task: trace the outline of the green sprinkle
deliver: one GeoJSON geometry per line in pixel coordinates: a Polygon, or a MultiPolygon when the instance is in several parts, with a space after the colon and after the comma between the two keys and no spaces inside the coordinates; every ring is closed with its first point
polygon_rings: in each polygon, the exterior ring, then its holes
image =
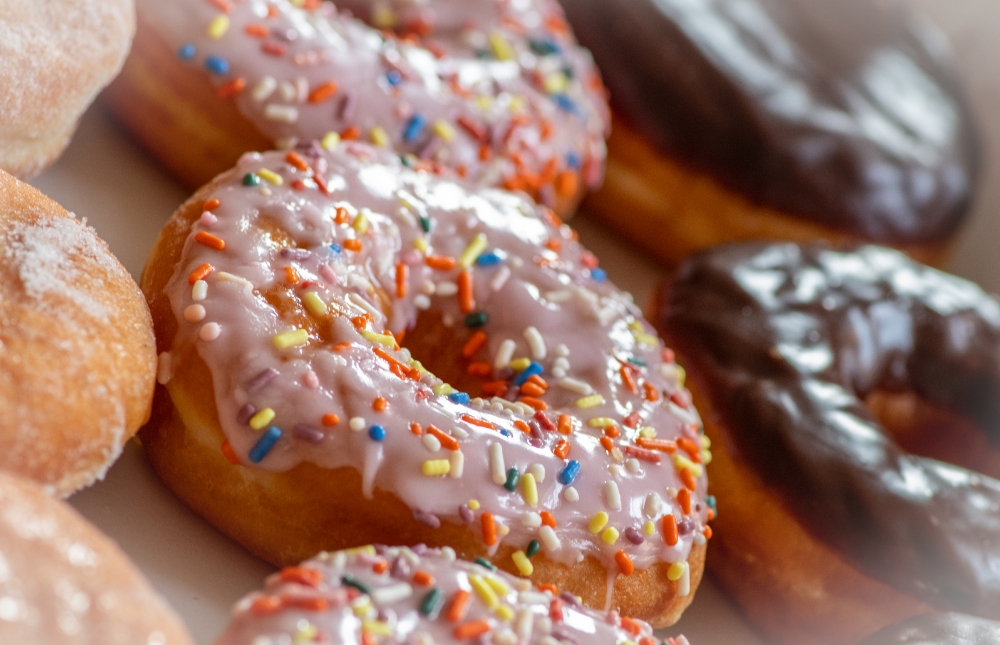
{"type": "Polygon", "coordinates": [[[370,588],[366,584],[355,578],[349,575],[344,575],[341,579],[341,583],[346,586],[349,586],[354,588],[365,594],[370,594],[370,588]]]}
{"type": "Polygon", "coordinates": [[[465,318],[465,325],[469,328],[475,329],[483,326],[487,323],[488,319],[486,312],[482,311],[479,311],[468,314],[465,318]]]}
{"type": "Polygon", "coordinates": [[[629,363],[631,363],[641,367],[646,367],[647,365],[646,361],[640,358],[633,356],[627,359],[629,363]]]}
{"type": "Polygon", "coordinates": [[[482,557],[475,558],[475,563],[480,565],[492,571],[496,571],[496,567],[488,560],[482,557]]]}
{"type": "Polygon", "coordinates": [[[260,178],[256,174],[252,173],[248,173],[243,177],[242,182],[244,186],[253,187],[258,186],[261,182],[260,178]]]}
{"type": "Polygon", "coordinates": [[[531,558],[539,552],[540,548],[540,544],[538,540],[531,540],[526,550],[527,557],[531,558]]]}
{"type": "Polygon", "coordinates": [[[506,480],[504,486],[508,491],[513,492],[515,491],[520,478],[520,474],[517,469],[512,467],[507,472],[506,480]]]}
{"type": "Polygon", "coordinates": [[[420,215],[420,224],[422,229],[425,233],[429,233],[431,229],[431,222],[429,218],[425,215],[420,215]]]}
{"type": "Polygon", "coordinates": [[[419,607],[419,613],[425,617],[434,617],[437,613],[440,607],[443,596],[442,590],[436,587],[430,590],[422,600],[419,607]]]}

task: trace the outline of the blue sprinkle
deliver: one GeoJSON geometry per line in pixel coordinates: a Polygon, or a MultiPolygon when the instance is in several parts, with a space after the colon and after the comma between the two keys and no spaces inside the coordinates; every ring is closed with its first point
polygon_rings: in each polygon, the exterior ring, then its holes
{"type": "Polygon", "coordinates": [[[512,437],[512,433],[508,430],[504,428],[500,429],[500,433],[504,436],[509,438],[512,437]]]}
{"type": "Polygon", "coordinates": [[[398,71],[394,70],[390,70],[386,75],[386,79],[391,86],[395,87],[401,84],[403,79],[401,75],[398,71]]]}
{"type": "Polygon", "coordinates": [[[575,102],[565,94],[560,93],[553,96],[553,98],[559,108],[567,112],[575,114],[578,113],[578,108],[575,102]]]}
{"type": "Polygon", "coordinates": [[[342,252],[342,248],[340,244],[334,243],[329,246],[329,247],[335,254],[339,254],[342,252]]]}
{"type": "Polygon", "coordinates": [[[469,394],[462,392],[457,392],[447,395],[447,398],[454,403],[462,405],[466,405],[470,403],[470,398],[469,394]]]}
{"type": "Polygon", "coordinates": [[[282,436],[282,432],[278,427],[272,426],[264,433],[253,447],[249,453],[249,460],[253,463],[260,463],[282,436]]]}
{"type": "Polygon", "coordinates": [[[641,358],[634,356],[630,356],[632,357],[627,358],[627,361],[640,367],[647,367],[647,362],[641,358]]]}
{"type": "Polygon", "coordinates": [[[380,442],[384,440],[386,436],[386,431],[382,426],[378,425],[372,425],[369,430],[369,437],[375,441],[380,442]]]}
{"type": "Polygon", "coordinates": [[[220,57],[212,55],[207,57],[205,61],[205,67],[209,72],[221,75],[228,73],[230,66],[228,61],[220,57]]]}
{"type": "Polygon", "coordinates": [[[533,375],[539,375],[543,373],[544,369],[539,363],[532,361],[527,368],[526,368],[513,379],[512,384],[518,387],[522,385],[533,375]]]}
{"type": "Polygon", "coordinates": [[[177,54],[178,58],[182,60],[188,60],[195,56],[196,50],[194,44],[186,44],[179,48],[177,54]]]}
{"type": "Polygon", "coordinates": [[[569,168],[574,170],[578,170],[581,166],[581,160],[579,154],[571,151],[566,156],[566,163],[569,168]]]}
{"type": "Polygon", "coordinates": [[[494,251],[482,254],[477,258],[476,263],[478,266],[485,267],[497,265],[503,262],[503,259],[497,252],[494,251]]]}
{"type": "Polygon", "coordinates": [[[580,463],[576,460],[570,460],[560,473],[557,478],[560,483],[567,486],[572,484],[574,482],[580,471],[580,463]]]}
{"type": "Polygon", "coordinates": [[[606,272],[601,268],[597,267],[592,269],[591,270],[591,276],[595,281],[600,282],[604,282],[607,277],[606,272]]]}
{"type": "Polygon", "coordinates": [[[557,43],[553,40],[548,38],[542,39],[529,39],[529,45],[533,52],[538,55],[543,56],[559,53],[560,49],[557,43]]]}
{"type": "Polygon", "coordinates": [[[420,136],[426,124],[426,119],[423,115],[418,113],[411,117],[404,130],[403,137],[405,142],[413,142],[420,136]]]}

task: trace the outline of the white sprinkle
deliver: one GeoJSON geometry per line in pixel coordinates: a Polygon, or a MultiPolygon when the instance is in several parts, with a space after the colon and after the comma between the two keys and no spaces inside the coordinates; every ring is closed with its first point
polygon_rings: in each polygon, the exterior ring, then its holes
{"type": "Polygon", "coordinates": [[[449,477],[457,479],[462,477],[464,470],[464,454],[459,450],[453,450],[450,455],[450,466],[449,477]]]}
{"type": "Polygon", "coordinates": [[[566,377],[566,370],[559,368],[553,368],[552,372],[552,376],[557,379],[561,379],[566,377]]]}
{"type": "Polygon", "coordinates": [[[604,494],[605,500],[609,508],[613,510],[621,510],[621,500],[619,488],[614,481],[609,480],[604,483],[604,494]]]}
{"type": "Polygon", "coordinates": [[[429,296],[434,295],[436,291],[436,284],[430,281],[425,281],[421,288],[421,292],[429,296]]]}
{"type": "Polygon", "coordinates": [[[338,551],[333,554],[332,561],[331,563],[334,568],[341,569],[345,566],[347,554],[343,551],[338,551]]]}
{"type": "Polygon", "coordinates": [[[684,570],[678,582],[677,591],[678,596],[685,597],[689,595],[691,591],[690,568],[686,562],[683,563],[684,570]]]}
{"type": "Polygon", "coordinates": [[[552,636],[550,635],[546,635],[539,641],[539,645],[561,645],[561,642],[552,636]]]}
{"type": "Polygon", "coordinates": [[[286,101],[293,101],[296,97],[297,91],[294,85],[288,81],[284,81],[279,84],[278,90],[280,98],[286,101]]]}
{"type": "Polygon", "coordinates": [[[700,532],[696,532],[693,539],[693,543],[699,546],[705,544],[707,540],[704,535],[700,532]]]}
{"type": "Polygon", "coordinates": [[[569,377],[559,380],[559,385],[565,389],[585,396],[594,393],[591,385],[583,381],[569,377]]]}
{"type": "MultiPolygon", "coordinates": [[[[515,624],[515,629],[517,636],[522,643],[529,643],[531,639],[534,617],[534,613],[530,607],[521,607],[518,611],[515,624]]],[[[526,602],[524,598],[525,594],[521,594],[519,598],[522,602],[526,602]]],[[[548,602],[548,598],[544,597],[539,604],[548,602]]]]}
{"type": "Polygon", "coordinates": [[[313,370],[309,370],[304,374],[303,378],[303,382],[305,386],[311,389],[315,389],[319,387],[320,383],[317,374],[313,370]]]}
{"type": "MultiPolygon", "coordinates": [[[[292,136],[282,137],[275,140],[275,147],[279,150],[289,150],[295,147],[299,141],[298,137],[292,136]]],[[[309,179],[304,179],[304,182],[309,182],[309,179]]]]}
{"type": "Polygon", "coordinates": [[[185,308],[183,315],[186,321],[193,323],[199,322],[205,318],[206,312],[204,306],[197,304],[192,304],[185,308]]]}
{"type": "Polygon", "coordinates": [[[529,587],[526,591],[521,591],[518,595],[518,601],[523,604],[544,605],[546,606],[546,612],[552,596],[546,592],[534,591],[529,587]]]}
{"type": "Polygon", "coordinates": [[[236,284],[252,291],[253,286],[251,282],[246,279],[227,272],[219,271],[221,272],[216,273],[216,277],[217,281],[236,284]]]}
{"type": "Polygon", "coordinates": [[[264,76],[256,83],[251,91],[251,96],[255,101],[260,102],[268,98],[274,91],[277,87],[277,81],[271,76],[264,76]]]}
{"type": "Polygon", "coordinates": [[[172,355],[168,352],[163,352],[158,355],[157,376],[157,382],[162,385],[168,384],[172,374],[172,355]]]}
{"type": "Polygon", "coordinates": [[[214,322],[210,322],[202,326],[199,331],[199,337],[204,341],[212,341],[218,338],[221,333],[221,328],[219,324],[214,322]]]}
{"type": "Polygon", "coordinates": [[[540,540],[547,550],[552,551],[558,551],[561,547],[561,543],[552,527],[545,525],[539,529],[539,536],[540,540]]]}
{"type": "Polygon", "coordinates": [[[422,441],[425,447],[431,452],[438,452],[441,447],[440,441],[432,434],[427,433],[422,436],[422,441]]]}
{"type": "Polygon", "coordinates": [[[568,486],[563,490],[563,495],[566,500],[570,502],[575,502],[579,500],[579,494],[577,490],[572,486],[568,486]]]}
{"type": "Polygon", "coordinates": [[[573,296],[573,291],[566,289],[560,289],[562,290],[551,291],[545,294],[545,299],[553,303],[561,303],[569,301],[573,296]]]}
{"type": "Polygon", "coordinates": [[[520,519],[522,526],[533,528],[541,526],[541,519],[539,514],[535,512],[526,512],[521,514],[520,519]]]}
{"type": "Polygon", "coordinates": [[[208,285],[205,280],[197,280],[192,288],[192,300],[197,302],[202,301],[206,298],[207,294],[208,285]]]}
{"type": "MultiPolygon", "coordinates": [[[[460,427],[456,426],[452,428],[451,434],[457,439],[460,440],[465,440],[470,436],[468,432],[460,427]]],[[[483,399],[477,399],[481,402],[483,399]]]]}
{"type": "Polygon", "coordinates": [[[359,432],[365,429],[366,423],[365,419],[361,417],[352,417],[349,421],[349,426],[351,430],[359,432]]]}
{"type": "Polygon", "coordinates": [[[498,485],[502,485],[506,483],[506,470],[502,446],[499,442],[494,442],[489,446],[491,474],[494,483],[498,485]]]}
{"type": "Polygon", "coordinates": [[[446,546],[441,548],[441,553],[442,559],[446,562],[454,562],[458,556],[455,551],[452,547],[446,546]]]}
{"type": "Polygon", "coordinates": [[[304,102],[308,96],[309,90],[309,84],[308,79],[300,75],[295,82],[296,95],[295,97],[298,102],[304,102]]]}
{"type": "Polygon", "coordinates": [[[349,293],[346,298],[353,304],[370,314],[377,320],[382,319],[382,313],[362,297],[355,293],[349,293]]]}
{"type": "Polygon", "coordinates": [[[457,283],[452,282],[441,282],[437,283],[435,293],[439,296],[448,297],[456,295],[458,291],[457,283]]]}
{"type": "Polygon", "coordinates": [[[634,474],[638,474],[642,472],[641,465],[638,459],[634,458],[629,458],[626,462],[626,469],[630,472],[634,474]]]}
{"type": "Polygon", "coordinates": [[[500,343],[495,356],[494,365],[494,369],[501,369],[508,366],[511,361],[513,354],[516,349],[516,343],[510,339],[506,339],[500,343]]]}
{"type": "Polygon", "coordinates": [[[564,344],[559,344],[555,349],[556,356],[561,357],[566,357],[570,355],[570,351],[568,347],[564,344]]]}
{"type": "Polygon", "coordinates": [[[274,104],[273,103],[266,106],[264,112],[264,116],[269,120],[287,123],[295,123],[299,117],[298,110],[295,106],[274,104]]]}
{"type": "Polygon", "coordinates": [[[612,452],[612,458],[618,462],[608,466],[608,471],[612,476],[620,478],[623,474],[622,468],[619,464],[624,460],[620,449],[616,446],[612,452]]]}
{"type": "Polygon", "coordinates": [[[533,464],[528,470],[529,473],[532,474],[537,483],[543,483],[544,481],[546,472],[544,466],[541,464],[533,464]]]}
{"type": "Polygon", "coordinates": [[[553,368],[563,370],[568,371],[570,367],[570,361],[565,357],[557,357],[553,363],[553,368]]]}
{"type": "Polygon", "coordinates": [[[678,406],[671,401],[667,400],[666,404],[669,410],[682,421],[686,424],[697,423],[699,420],[695,414],[678,406]]]}
{"type": "Polygon", "coordinates": [[[425,310],[430,307],[431,303],[429,299],[426,295],[421,294],[414,297],[413,302],[414,306],[419,310],[425,310]]]}
{"type": "Polygon", "coordinates": [[[618,309],[612,305],[607,305],[595,312],[598,320],[602,326],[608,326],[611,322],[618,314],[618,309]]]}
{"type": "Polygon", "coordinates": [[[505,285],[511,274],[510,268],[506,265],[504,265],[497,272],[490,284],[492,291],[499,291],[505,285]]]}
{"type": "Polygon", "coordinates": [[[413,594],[413,590],[411,586],[403,581],[399,583],[385,587],[372,589],[369,595],[373,601],[377,604],[383,605],[393,603],[408,598],[413,594]]]}
{"type": "Polygon", "coordinates": [[[547,354],[547,349],[544,339],[539,331],[533,326],[529,326],[524,330],[523,334],[528,343],[532,356],[536,360],[541,360],[545,358],[547,354]]]}
{"type": "Polygon", "coordinates": [[[654,492],[647,495],[644,504],[644,512],[647,517],[652,518],[656,518],[660,512],[662,500],[657,493],[654,492]]]}
{"type": "Polygon", "coordinates": [[[505,628],[495,632],[492,638],[492,643],[495,645],[518,645],[518,637],[510,628],[505,628]]]}

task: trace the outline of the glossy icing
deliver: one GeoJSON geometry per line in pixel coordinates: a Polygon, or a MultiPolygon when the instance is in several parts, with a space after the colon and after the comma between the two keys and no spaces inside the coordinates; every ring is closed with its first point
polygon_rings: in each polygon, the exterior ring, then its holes
{"type": "MultiPolygon", "coordinates": [[[[685,561],[708,516],[702,462],[710,457],[679,368],[626,294],[607,283],[595,259],[548,210],[505,190],[470,191],[464,186],[405,168],[394,155],[360,144],[345,144],[330,153],[313,146],[294,153],[249,154],[204,197],[210,209],[191,228],[180,263],[166,290],[179,325],[170,353],[182,352],[193,344],[212,372],[221,426],[239,462],[281,472],[305,461],[329,468],[350,465],[362,472],[365,490],[389,490],[411,507],[418,519],[433,526],[442,520],[479,527],[492,514],[500,541],[524,550],[536,539],[551,558],[570,563],[592,554],[617,573],[616,553],[623,552],[641,569],[659,560],[677,564],[677,575],[687,576],[685,561]],[[459,361],[462,371],[486,370],[470,380],[498,396],[471,399],[430,374],[404,350],[395,350],[393,337],[413,327],[420,313],[438,318],[458,347],[475,349],[459,361]],[[676,543],[666,544],[662,531],[665,520],[678,526],[676,543]],[[212,270],[192,288],[192,273],[206,265],[212,270]],[[279,432],[281,438],[261,455],[254,452],[279,432]],[[543,510],[551,513],[554,532],[539,520],[543,510]]],[[[169,357],[161,357],[163,382],[169,380],[169,357]]]]}
{"type": "Polygon", "coordinates": [[[1000,613],[1000,481],[951,465],[906,453],[887,436],[862,400],[874,390],[911,390],[921,398],[973,418],[995,443],[1000,427],[1000,304],[973,284],[919,264],[894,251],[869,245],[850,252],[790,244],[747,244],[722,247],[686,262],[665,300],[661,327],[684,350],[683,354],[721,416],[734,450],[768,484],[778,488],[792,511],[814,535],[854,561],[865,573],[939,607],[996,618],[1000,613]]]}
{"type": "Polygon", "coordinates": [[[338,133],[455,169],[481,185],[524,189],[548,203],[577,186],[580,176],[588,186],[595,187],[602,177],[608,114],[602,85],[588,53],[576,46],[555,0],[508,1],[496,0],[376,3],[375,24],[408,35],[405,39],[374,29],[328,3],[251,0],[232,2],[140,0],[138,16],[189,64],[205,70],[223,94],[233,94],[242,113],[281,147],[338,133]]]}
{"type": "Polygon", "coordinates": [[[940,612],[924,614],[884,629],[863,641],[860,645],[993,645],[1000,642],[1000,623],[993,621],[960,614],[940,612]]]}
{"type": "Polygon", "coordinates": [[[878,241],[900,243],[932,240],[953,232],[967,211],[978,169],[978,148],[970,115],[957,82],[944,38],[927,23],[871,0],[828,2],[809,0],[561,0],[579,41],[592,51],[608,84],[614,109],[664,153],[708,174],[758,203],[878,241]]]}
{"type": "Polygon", "coordinates": [[[533,588],[527,581],[478,564],[457,560],[450,549],[441,550],[375,547],[368,546],[348,552],[324,553],[296,567],[288,567],[268,578],[265,590],[248,595],[236,605],[232,623],[214,645],[279,645],[297,637],[311,643],[352,645],[383,640],[400,643],[448,645],[472,640],[499,645],[555,645],[561,641],[578,645],[688,645],[684,636],[663,641],[653,636],[651,627],[642,621],[619,617],[616,612],[598,612],[582,607],[570,593],[559,596],[533,588]],[[456,599],[464,601],[464,609],[455,612],[456,599]]]}

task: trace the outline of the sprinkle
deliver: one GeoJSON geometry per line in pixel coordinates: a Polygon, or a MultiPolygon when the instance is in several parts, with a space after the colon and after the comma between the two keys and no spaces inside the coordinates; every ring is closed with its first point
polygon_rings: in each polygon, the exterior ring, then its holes
{"type": "Polygon", "coordinates": [[[675,546],[679,540],[678,529],[675,517],[671,514],[666,514],[661,521],[661,531],[665,542],[667,546],[675,546]]]}
{"type": "Polygon", "coordinates": [[[510,339],[505,339],[499,346],[494,361],[494,369],[501,369],[505,367],[510,363],[512,355],[516,348],[516,343],[510,339]]]}
{"type": "Polygon", "coordinates": [[[516,468],[512,467],[507,471],[504,486],[508,491],[513,492],[516,488],[520,478],[520,473],[516,468]]]}
{"type": "Polygon", "coordinates": [[[424,434],[421,440],[425,447],[431,452],[438,452],[441,448],[441,444],[439,440],[434,435],[428,434],[424,434]]]}
{"type": "Polygon", "coordinates": [[[230,21],[229,17],[223,14],[219,14],[209,24],[207,32],[210,37],[214,39],[219,39],[227,32],[230,26],[230,21]]]}
{"type": "Polygon", "coordinates": [[[327,81],[315,87],[308,95],[308,101],[311,103],[320,103],[332,97],[339,89],[338,84],[332,81],[327,81]]]}
{"type": "Polygon", "coordinates": [[[459,450],[451,451],[449,458],[450,466],[449,476],[456,479],[461,478],[464,472],[464,453],[459,450]]]}
{"type": "Polygon", "coordinates": [[[404,129],[403,136],[404,142],[411,143],[419,137],[423,131],[426,124],[426,117],[419,113],[412,116],[407,123],[404,129]]]}
{"type": "Polygon", "coordinates": [[[489,445],[490,466],[492,479],[496,485],[504,485],[506,481],[506,475],[504,459],[501,443],[495,442],[489,445]]]}
{"type": "Polygon", "coordinates": [[[251,96],[255,101],[260,102],[266,99],[274,92],[278,85],[276,80],[271,76],[264,76],[255,84],[251,91],[251,96]]]}
{"type": "Polygon", "coordinates": [[[443,598],[443,593],[440,588],[435,587],[428,592],[421,601],[418,610],[423,617],[434,618],[440,608],[443,598]]]}
{"type": "Polygon", "coordinates": [[[618,486],[612,479],[605,482],[604,489],[604,493],[605,501],[612,510],[621,510],[621,498],[618,486]]]}
{"type": "Polygon", "coordinates": [[[578,408],[585,409],[599,406],[604,404],[605,400],[603,396],[599,394],[595,394],[593,395],[587,396],[577,400],[575,404],[578,408]]]}
{"type": "Polygon", "coordinates": [[[371,439],[377,442],[381,442],[385,440],[386,434],[385,428],[379,425],[374,425],[369,428],[369,435],[371,439]]]}
{"type": "Polygon", "coordinates": [[[494,516],[488,512],[484,512],[481,517],[481,521],[484,543],[488,546],[493,546],[497,541],[497,531],[494,516]]]}
{"type": "Polygon", "coordinates": [[[367,329],[363,329],[359,331],[364,338],[372,342],[377,343],[390,348],[396,348],[396,341],[394,337],[388,334],[379,334],[367,329]]]}
{"type": "Polygon", "coordinates": [[[601,531],[607,524],[609,517],[607,513],[603,511],[600,511],[595,514],[589,523],[588,528],[591,533],[596,534],[601,532],[601,531]]]}
{"type": "Polygon", "coordinates": [[[580,463],[576,460],[570,460],[562,470],[557,477],[557,480],[563,485],[568,486],[574,482],[579,473],[581,468],[580,463]]]}
{"type": "Polygon", "coordinates": [[[179,59],[184,60],[188,60],[194,57],[196,50],[193,44],[185,44],[178,49],[177,55],[179,59]]]}
{"type": "Polygon", "coordinates": [[[477,234],[458,258],[458,265],[463,269],[467,269],[472,266],[487,247],[487,238],[484,233],[477,234]]]}
{"type": "Polygon", "coordinates": [[[446,120],[439,119],[434,122],[433,127],[435,134],[445,142],[451,142],[455,136],[455,129],[446,120]]]}
{"type": "Polygon", "coordinates": [[[274,336],[272,340],[274,345],[278,349],[285,349],[302,346],[307,344],[309,339],[308,332],[304,329],[298,329],[281,333],[274,336]]]}
{"type": "Polygon", "coordinates": [[[249,421],[250,427],[256,430],[260,430],[269,425],[275,416],[275,411],[270,408],[265,408],[256,413],[249,421]]]}
{"type": "Polygon", "coordinates": [[[445,613],[445,618],[450,622],[454,623],[460,621],[464,616],[471,594],[465,590],[459,589],[454,594],[445,613]]]}
{"type": "Polygon", "coordinates": [[[530,360],[527,365],[520,372],[511,382],[513,386],[521,386],[533,376],[542,374],[544,370],[541,364],[530,360]]]}
{"type": "MultiPolygon", "coordinates": [[[[299,115],[298,109],[294,106],[271,103],[266,106],[264,110],[264,115],[268,120],[286,123],[294,123],[298,121],[299,115]]],[[[263,176],[263,172],[257,172],[263,176]]]]}
{"type": "Polygon", "coordinates": [[[205,68],[212,73],[222,75],[228,73],[230,66],[228,61],[217,56],[211,55],[206,58],[205,63],[205,68]]]}
{"type": "Polygon", "coordinates": [[[473,574],[469,576],[469,581],[477,595],[486,607],[491,610],[495,608],[499,603],[499,599],[495,591],[487,582],[483,576],[473,574]]]}
{"type": "Polygon", "coordinates": [[[188,282],[190,285],[194,285],[199,281],[203,280],[215,270],[211,264],[206,263],[199,266],[190,273],[188,277],[188,282]]]}
{"type": "Polygon", "coordinates": [[[263,179],[274,185],[282,185],[284,181],[282,177],[276,173],[266,168],[262,168],[257,171],[257,175],[263,179]]]}
{"type": "Polygon", "coordinates": [[[533,566],[529,558],[524,551],[518,550],[512,554],[512,559],[520,574],[525,577],[531,576],[533,572],[533,566]]]}
{"type": "Polygon", "coordinates": [[[491,571],[495,571],[496,567],[488,560],[482,557],[477,557],[474,561],[475,563],[488,569],[491,571]]]}
{"type": "Polygon", "coordinates": [[[525,501],[530,506],[536,506],[538,503],[538,495],[536,481],[534,476],[532,473],[528,472],[521,477],[522,490],[525,501]]]}
{"type": "Polygon", "coordinates": [[[209,342],[218,338],[221,333],[221,328],[219,324],[214,322],[210,322],[202,326],[199,331],[199,338],[204,341],[209,342]]]}
{"type": "Polygon", "coordinates": [[[369,132],[369,136],[373,144],[381,148],[388,148],[391,142],[390,138],[383,127],[379,126],[373,126],[369,132]]]}
{"type": "Polygon", "coordinates": [[[302,295],[303,303],[307,311],[317,316],[323,316],[329,311],[327,306],[320,297],[316,291],[309,291],[302,295]]]}
{"type": "Polygon", "coordinates": [[[539,331],[533,326],[529,326],[523,331],[524,336],[528,343],[532,353],[532,357],[537,361],[545,358],[547,354],[547,349],[544,339],[539,331]]]}
{"type": "Polygon", "coordinates": [[[422,473],[427,476],[437,476],[446,475],[450,472],[451,466],[449,459],[437,459],[435,460],[427,460],[423,462],[422,469],[422,473]]]}
{"type": "Polygon", "coordinates": [[[624,575],[629,576],[634,572],[634,564],[630,557],[622,550],[620,550],[615,555],[615,560],[624,575]]]}
{"type": "Polygon", "coordinates": [[[227,282],[235,284],[247,289],[252,289],[253,287],[252,283],[244,278],[232,274],[224,271],[220,271],[216,273],[216,280],[222,282],[227,282]]]}
{"type": "Polygon", "coordinates": [[[199,322],[205,318],[207,314],[205,307],[199,304],[192,304],[185,308],[183,315],[186,321],[194,323],[199,322]]]}
{"type": "Polygon", "coordinates": [[[607,428],[615,426],[615,421],[608,417],[594,417],[588,420],[588,426],[595,428],[607,428]]]}
{"type": "Polygon", "coordinates": [[[214,235],[205,231],[198,231],[194,237],[195,241],[216,250],[223,250],[227,247],[225,241],[214,235]]]}
{"type": "Polygon", "coordinates": [[[204,280],[197,280],[192,287],[192,300],[198,302],[203,301],[207,296],[208,283],[204,280]]]}
{"type": "MultiPolygon", "coordinates": [[[[605,282],[607,277],[604,269],[598,267],[598,268],[591,269],[591,276],[595,281],[600,282],[605,282]]],[[[656,344],[655,340],[652,342],[645,342],[641,339],[640,342],[644,342],[644,344],[654,345],[656,344]]],[[[650,334],[644,334],[645,337],[650,337],[650,334]]],[[[638,335],[637,338],[638,341],[638,335]]]]}
{"type": "Polygon", "coordinates": [[[249,453],[249,460],[253,463],[260,463],[266,456],[281,437],[283,433],[278,427],[272,426],[260,437],[249,453]]]}
{"type": "Polygon", "coordinates": [[[466,269],[459,274],[457,279],[459,304],[461,312],[467,314],[475,311],[475,303],[473,291],[473,282],[472,275],[466,269]]]}
{"type": "Polygon", "coordinates": [[[366,422],[364,418],[360,417],[352,417],[348,423],[349,427],[352,431],[359,432],[363,430],[366,426],[366,422]]]}
{"type": "Polygon", "coordinates": [[[675,442],[668,440],[663,440],[651,439],[640,436],[635,442],[644,448],[669,453],[675,453],[677,448],[675,442]]]}
{"type": "Polygon", "coordinates": [[[683,513],[686,515],[690,514],[691,510],[691,492],[686,488],[682,488],[677,495],[677,500],[683,513]]]}
{"type": "Polygon", "coordinates": [[[601,538],[604,543],[610,546],[614,544],[618,539],[620,535],[618,530],[613,527],[607,527],[601,534],[601,538]]]}
{"type": "Polygon", "coordinates": [[[502,61],[509,61],[514,59],[516,54],[512,46],[502,33],[498,31],[495,31],[490,34],[489,39],[490,45],[496,58],[502,61]]]}
{"type": "Polygon", "coordinates": [[[412,588],[407,582],[400,582],[393,585],[372,589],[370,596],[375,603],[382,605],[393,603],[409,598],[414,593],[412,588]]]}
{"type": "Polygon", "coordinates": [[[367,584],[349,575],[345,575],[340,578],[342,584],[356,589],[362,593],[370,595],[371,591],[367,584]]]}
{"type": "Polygon", "coordinates": [[[500,267],[500,269],[494,277],[490,284],[491,289],[496,292],[501,290],[511,275],[511,270],[507,265],[500,267]]]}
{"type": "Polygon", "coordinates": [[[462,392],[454,392],[446,396],[452,402],[459,405],[469,405],[471,398],[469,394],[462,392]]]}
{"type": "Polygon", "coordinates": [[[464,640],[476,638],[490,631],[490,624],[485,620],[478,620],[458,625],[453,632],[453,636],[459,640],[464,640]]]}

